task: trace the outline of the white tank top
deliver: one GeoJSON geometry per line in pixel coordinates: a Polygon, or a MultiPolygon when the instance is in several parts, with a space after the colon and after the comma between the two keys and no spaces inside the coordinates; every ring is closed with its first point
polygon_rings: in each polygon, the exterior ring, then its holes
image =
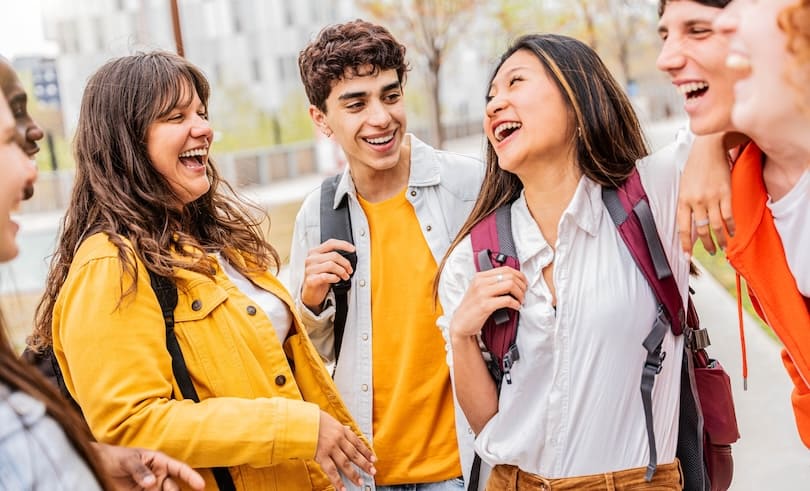
{"type": "Polygon", "coordinates": [[[806,297],[810,297],[810,256],[808,252],[810,245],[810,170],[806,170],[800,179],[788,193],[776,202],[769,198],[767,204],[773,215],[776,228],[783,245],[789,267],[801,293],[806,297]]]}

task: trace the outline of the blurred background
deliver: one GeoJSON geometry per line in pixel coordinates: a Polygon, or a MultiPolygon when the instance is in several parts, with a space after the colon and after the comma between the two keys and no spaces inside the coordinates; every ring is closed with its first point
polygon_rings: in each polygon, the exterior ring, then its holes
{"type": "MultiPolygon", "coordinates": [[[[297,66],[298,51],[326,24],[362,18],[385,24],[407,48],[411,68],[405,89],[409,131],[438,147],[481,157],[485,141],[481,129],[486,84],[496,56],[518,35],[530,32],[555,32],[579,38],[596,49],[633,100],[652,150],[668,143],[686,123],[682,99],[654,65],[660,43],[656,32],[658,0],[70,0],[0,0],[0,54],[11,60],[29,93],[29,111],[47,133],[37,160],[40,173],[33,199],[24,203],[19,213],[21,256],[10,264],[0,265],[0,304],[16,346],[21,350],[40,297],[64,207],[70,194],[74,166],[70,146],[83,89],[89,75],[108,59],[141,50],[162,49],[181,52],[206,73],[212,85],[209,113],[216,134],[212,152],[223,176],[270,214],[264,230],[286,264],[294,220],[302,199],[327,175],[346,165],[340,150],[313,130],[297,66]]],[[[742,440],[734,446],[736,469],[733,490],[776,489],[807,489],[810,472],[807,451],[797,437],[789,403],[790,383],[779,362],[779,341],[752,316],[746,315],[751,391],[742,391],[734,275],[721,252],[711,257],[698,244],[694,254],[705,273],[692,281],[696,304],[714,342],[711,351],[731,373],[742,440]]]]}
{"type": "Polygon", "coordinates": [[[486,84],[496,56],[519,34],[544,31],[566,34],[582,39],[597,50],[630,95],[642,119],[648,123],[682,116],[680,98],[653,65],[658,50],[656,0],[119,0],[28,0],[24,2],[0,0],[0,54],[12,61],[29,94],[29,111],[47,133],[37,160],[40,172],[34,197],[22,205],[21,257],[10,265],[0,266],[0,296],[12,330],[26,332],[47,271],[48,258],[55,245],[60,214],[70,195],[74,164],[70,146],[84,86],[89,76],[108,59],[142,50],[163,49],[180,52],[203,70],[213,85],[209,111],[216,138],[211,151],[225,178],[269,209],[273,220],[270,237],[286,262],[294,214],[302,197],[326,174],[339,170],[344,163],[340,150],[314,130],[307,111],[308,104],[298,75],[297,58],[300,49],[326,24],[362,18],[385,24],[407,48],[411,68],[406,87],[410,131],[438,147],[453,147],[476,154],[480,146],[481,125],[486,84]]]}

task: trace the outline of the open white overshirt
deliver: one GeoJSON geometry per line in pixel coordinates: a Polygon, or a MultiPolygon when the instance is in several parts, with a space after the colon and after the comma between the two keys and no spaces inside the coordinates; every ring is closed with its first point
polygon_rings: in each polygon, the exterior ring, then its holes
{"type": "MultiPolygon", "coordinates": [[[[512,226],[520,267],[530,281],[520,313],[517,344],[521,358],[512,367],[512,384],[503,383],[498,410],[476,438],[475,449],[490,465],[513,464],[522,470],[552,478],[580,476],[646,466],[650,457],[640,388],[641,372],[647,354],[641,343],[650,331],[657,311],[654,295],[618,233],[602,201],[600,186],[584,176],[558,225],[558,242],[552,250],[531,216],[523,195],[511,206],[512,226]],[[542,271],[553,260],[557,303],[556,314],[542,271]]],[[[676,207],[679,176],[690,147],[689,136],[682,132],[678,141],[637,164],[663,244],[685,301],[688,282],[688,259],[680,251],[676,228],[676,207]]],[[[683,339],[668,332],[662,344],[666,357],[653,389],[654,426],[659,464],[674,461],[678,428],[679,394],[683,339]]],[[[452,253],[441,275],[440,296],[445,314],[437,321],[447,340],[451,318],[476,272],[469,235],[452,253]]],[[[452,353],[448,345],[448,362],[452,366],[452,353]]]]}

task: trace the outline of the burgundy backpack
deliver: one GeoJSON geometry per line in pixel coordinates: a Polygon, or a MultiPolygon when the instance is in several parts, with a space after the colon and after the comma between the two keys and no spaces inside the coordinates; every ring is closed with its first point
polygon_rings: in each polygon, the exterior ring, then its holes
{"type": "MultiPolygon", "coordinates": [[[[684,334],[684,355],[681,370],[681,391],[677,455],[684,474],[684,489],[690,491],[725,491],[730,487],[733,471],[731,446],[739,437],[729,377],[718,361],[710,358],[705,350],[710,344],[707,329],[699,327],[699,320],[690,296],[685,312],[680,294],[658,234],[648,200],[636,169],[618,189],[602,187],[603,201],[631,255],[653,291],[658,302],[658,315],[649,334],[642,343],[648,352],[640,382],[650,453],[646,479],[651,480],[657,465],[651,398],[655,377],[661,370],[665,355],[662,351],[662,342],[668,328],[676,335],[684,334]]],[[[505,265],[519,269],[511,227],[511,203],[502,206],[473,227],[471,237],[477,270],[482,271],[505,265]]],[[[489,370],[500,390],[502,379],[511,384],[510,370],[520,356],[516,344],[518,311],[502,309],[488,318],[482,329],[480,344],[489,370]]],[[[476,455],[469,489],[477,489],[480,458],[476,455]]]]}

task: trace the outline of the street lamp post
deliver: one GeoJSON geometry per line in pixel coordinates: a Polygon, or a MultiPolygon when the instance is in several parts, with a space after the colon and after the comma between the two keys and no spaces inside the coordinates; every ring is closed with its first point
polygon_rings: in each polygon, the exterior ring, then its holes
{"type": "Polygon", "coordinates": [[[174,37],[175,39],[176,51],[179,56],[184,56],[184,51],[182,33],[179,14],[178,0],[170,0],[172,21],[174,37]]]}

